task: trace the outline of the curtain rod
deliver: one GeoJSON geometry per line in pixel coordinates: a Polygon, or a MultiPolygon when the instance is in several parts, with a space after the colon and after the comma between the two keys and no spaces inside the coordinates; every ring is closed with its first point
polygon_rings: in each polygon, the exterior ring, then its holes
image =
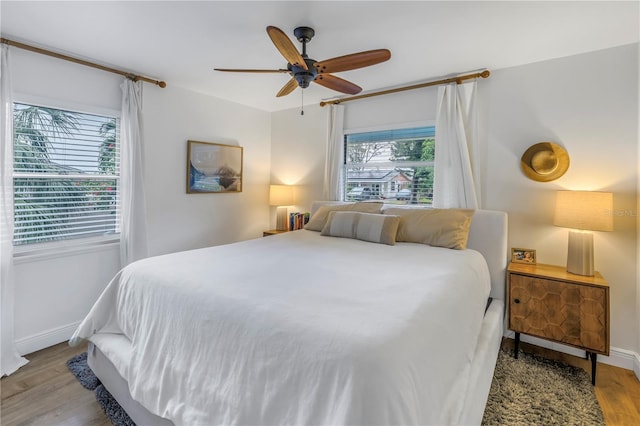
{"type": "Polygon", "coordinates": [[[29,45],[4,38],[0,38],[0,43],[2,43],[22,49],[41,54],[83,65],[105,71],[121,75],[126,77],[135,81],[143,81],[157,85],[162,88],[166,88],[166,82],[152,79],[142,76],[116,69],[108,67],[87,61],[51,51],[29,45]]]}
{"type": "Polygon", "coordinates": [[[332,100],[320,102],[320,106],[323,107],[330,104],[339,104],[345,102],[394,93],[432,86],[453,83],[461,84],[463,80],[478,78],[478,77],[487,78],[490,76],[490,71],[486,70],[480,72],[451,78],[428,82],[402,87],[364,94],[332,100]]]}

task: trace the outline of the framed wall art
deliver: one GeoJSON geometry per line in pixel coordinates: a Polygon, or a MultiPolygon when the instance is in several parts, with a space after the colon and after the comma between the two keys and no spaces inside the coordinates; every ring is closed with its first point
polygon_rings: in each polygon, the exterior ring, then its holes
{"type": "Polygon", "coordinates": [[[511,262],[517,263],[536,264],[536,249],[518,248],[511,248],[511,262]]]}
{"type": "Polygon", "coordinates": [[[243,148],[239,146],[189,140],[187,150],[187,193],[227,193],[242,192],[243,162],[243,148]]]}

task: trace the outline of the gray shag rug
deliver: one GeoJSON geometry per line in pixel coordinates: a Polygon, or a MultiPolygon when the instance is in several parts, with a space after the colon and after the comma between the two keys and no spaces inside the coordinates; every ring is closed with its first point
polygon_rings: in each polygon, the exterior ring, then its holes
{"type": "Polygon", "coordinates": [[[67,365],[69,369],[84,388],[94,391],[97,401],[113,425],[118,426],[136,426],[133,421],[119,404],[100,382],[87,363],[87,353],[84,352],[68,360],[67,365]]]}
{"type": "Polygon", "coordinates": [[[87,353],[85,352],[71,358],[66,362],[67,366],[83,387],[89,390],[95,390],[98,385],[100,384],[98,379],[90,368],[87,363],[87,353]]]}
{"type": "MultiPolygon", "coordinates": [[[[500,350],[482,424],[487,425],[564,425],[605,425],[604,417],[595,395],[589,374],[582,369],[522,352],[517,360],[513,356],[513,350],[500,350]]],[[[135,424],[112,396],[100,383],[87,364],[87,354],[83,353],[67,361],[68,367],[84,387],[95,392],[97,400],[112,423],[117,426],[135,426],[135,424]]]]}
{"type": "Polygon", "coordinates": [[[513,355],[513,350],[500,350],[483,420],[482,425],[605,425],[604,416],[595,394],[590,375],[583,369],[520,351],[517,360],[513,355]]]}

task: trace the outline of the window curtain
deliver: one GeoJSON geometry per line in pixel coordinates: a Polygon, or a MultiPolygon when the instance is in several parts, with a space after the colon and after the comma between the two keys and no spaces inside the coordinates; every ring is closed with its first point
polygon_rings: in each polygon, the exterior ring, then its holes
{"type": "Polygon", "coordinates": [[[7,44],[2,44],[0,63],[0,98],[1,102],[0,135],[0,174],[1,178],[0,201],[0,322],[0,376],[9,375],[28,362],[25,358],[21,357],[16,348],[14,338],[14,291],[13,268],[13,247],[12,243],[14,222],[13,201],[13,109],[11,91],[9,64],[9,50],[7,44]]]}
{"type": "Polygon", "coordinates": [[[440,86],[438,90],[438,102],[436,120],[435,140],[434,189],[433,206],[439,208],[463,208],[476,209],[480,208],[479,201],[480,197],[478,173],[477,146],[477,124],[475,103],[477,84],[475,80],[471,83],[461,84],[454,83],[440,86]]]}
{"type": "Polygon", "coordinates": [[[328,134],[325,168],[323,191],[323,199],[326,200],[336,201],[341,200],[341,196],[343,188],[342,181],[342,167],[344,163],[344,137],[343,133],[344,113],[344,106],[335,104],[331,104],[329,109],[328,116],[328,134]]]}
{"type": "Polygon", "coordinates": [[[122,86],[121,149],[121,233],[120,246],[121,266],[123,267],[134,261],[144,258],[148,256],[145,195],[144,190],[142,152],[142,81],[135,82],[126,78],[122,86]]]}

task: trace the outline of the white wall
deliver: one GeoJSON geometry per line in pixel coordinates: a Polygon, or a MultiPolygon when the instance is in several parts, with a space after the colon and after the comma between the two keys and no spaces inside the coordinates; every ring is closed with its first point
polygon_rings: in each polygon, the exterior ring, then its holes
{"type": "Polygon", "coordinates": [[[259,237],[268,226],[268,192],[270,164],[270,114],[229,102],[177,88],[171,88],[169,81],[166,90],[150,86],[144,88],[144,122],[145,134],[144,161],[150,255],[162,254],[183,250],[221,244],[259,237]],[[243,191],[239,193],[217,194],[186,194],[187,140],[193,140],[243,146],[243,191]]]}
{"type": "MultiPolygon", "coordinates": [[[[270,113],[257,110],[173,87],[169,81],[166,90],[145,83],[143,90],[144,134],[145,138],[144,161],[149,242],[151,255],[227,243],[261,236],[264,229],[268,229],[268,191],[270,163],[270,113]],[[242,194],[186,194],[186,152],[188,139],[244,146],[244,186],[242,194]]],[[[103,289],[119,268],[119,249],[117,243],[89,250],[84,248],[68,253],[55,253],[44,256],[17,259],[15,270],[15,337],[19,352],[25,354],[66,340],[89,310],[103,289]]],[[[12,48],[13,88],[24,100],[44,99],[48,105],[85,110],[120,110],[122,77],[12,48]]]]}
{"type": "MultiPolygon", "coordinates": [[[[536,248],[540,263],[562,264],[566,263],[567,229],[552,226],[556,189],[604,190],[614,192],[615,230],[610,233],[595,233],[596,267],[611,284],[611,345],[623,351],[637,352],[640,315],[636,308],[637,276],[636,260],[637,242],[636,226],[638,182],[638,44],[501,70],[492,70],[491,78],[479,80],[480,105],[480,141],[485,159],[481,172],[485,178],[483,208],[503,210],[509,212],[509,246],[536,248]],[[571,160],[569,171],[561,179],[548,183],[533,182],[524,176],[519,165],[522,154],[530,146],[541,141],[551,141],[561,144],[568,150],[571,160]]],[[[293,165],[307,164],[317,175],[307,175],[304,181],[314,183],[306,200],[322,195],[325,140],[318,137],[326,123],[326,112],[318,114],[319,124],[308,126],[318,132],[299,133],[294,110],[274,113],[272,149],[273,164],[272,175],[286,175],[293,165]],[[294,146],[314,146],[308,157],[297,155],[289,162],[287,155],[294,146]]],[[[436,88],[427,88],[414,91],[345,103],[345,129],[354,129],[435,119],[436,88]]]]}
{"type": "Polygon", "coordinates": [[[633,45],[496,71],[484,87],[481,96],[488,112],[488,147],[490,165],[487,176],[487,206],[509,211],[509,246],[536,248],[539,262],[563,265],[566,261],[568,229],[552,226],[556,189],[609,191],[614,193],[614,233],[595,232],[595,266],[609,282],[611,305],[611,346],[634,351],[639,321],[634,302],[636,294],[636,217],[638,169],[636,160],[638,151],[638,107],[637,88],[638,64],[637,45],[633,45]],[[529,146],[540,141],[553,141],[565,146],[572,162],[566,174],[558,180],[547,183],[535,182],[524,177],[519,168],[519,158],[529,146]]]}
{"type": "MultiPolygon", "coordinates": [[[[311,202],[322,197],[322,191],[326,150],[327,126],[327,109],[315,105],[305,107],[305,115],[300,115],[300,109],[293,109],[272,113],[272,125],[271,140],[278,143],[272,144],[271,155],[271,183],[278,184],[295,185],[294,198],[296,205],[289,208],[290,211],[309,211],[311,202]]],[[[270,213],[270,227],[275,228],[275,207],[272,207],[270,213]]]]}
{"type": "Polygon", "coordinates": [[[429,121],[434,122],[436,117],[437,86],[403,92],[344,103],[345,109],[344,128],[349,131],[374,128],[382,126],[397,127],[402,127],[409,123],[424,122],[429,121]]]}

